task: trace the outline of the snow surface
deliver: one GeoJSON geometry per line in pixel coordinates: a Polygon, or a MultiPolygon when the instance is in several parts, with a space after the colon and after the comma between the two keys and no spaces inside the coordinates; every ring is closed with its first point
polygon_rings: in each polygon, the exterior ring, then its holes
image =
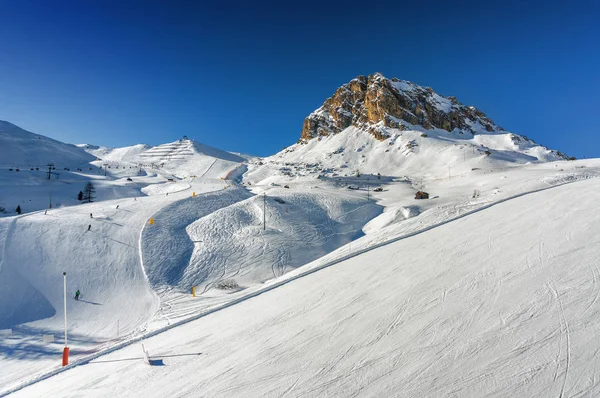
{"type": "Polygon", "coordinates": [[[109,163],[112,162],[134,162],[135,157],[151,148],[151,146],[144,144],[139,144],[131,146],[116,148],[97,147],[97,146],[82,144],[84,145],[77,145],[81,147],[87,152],[104,161],[109,163]]]}
{"type": "MultiPolygon", "coordinates": [[[[414,83],[407,81],[400,80],[400,81],[389,80],[390,85],[394,88],[399,92],[404,92],[411,96],[415,91],[419,91],[426,94],[429,99],[434,105],[439,112],[448,113],[452,111],[453,104],[449,99],[441,96],[434,92],[425,90],[430,90],[419,86],[414,83]]],[[[380,79],[385,79],[384,75],[379,75],[380,79]]]]}
{"type": "Polygon", "coordinates": [[[31,171],[0,175],[0,201],[31,204],[25,214],[0,218],[0,395],[12,391],[18,396],[53,395],[118,396],[122,395],[275,396],[368,396],[595,395],[594,365],[596,314],[595,228],[598,224],[592,206],[598,180],[579,182],[600,176],[600,160],[545,162],[560,158],[552,151],[502,132],[474,138],[443,131],[396,131],[384,142],[351,127],[342,133],[293,146],[267,159],[240,157],[184,139],[132,155],[103,159],[49,181],[31,171]],[[83,301],[68,301],[71,367],[62,369],[62,271],[67,271],[68,292],[81,289],[83,301]],[[76,205],[76,193],[90,179],[97,187],[98,202],[76,205]],[[144,364],[141,340],[153,358],[167,365],[155,368],[144,364]],[[47,192],[66,203],[45,213],[47,192]],[[417,189],[430,192],[430,200],[414,200],[417,189]],[[54,343],[43,342],[42,334],[54,334],[54,343]],[[190,287],[197,286],[198,297],[190,296],[190,287]]]}
{"type": "Polygon", "coordinates": [[[152,359],[161,361],[166,366],[149,366],[143,361],[141,345],[134,344],[15,392],[14,396],[64,396],[83,395],[93,397],[130,395],[149,396],[408,396],[598,396],[600,387],[596,373],[600,343],[596,330],[600,327],[598,248],[600,217],[596,209],[599,180],[591,180],[517,198],[429,231],[368,252],[238,304],[143,341],[152,359]]]}
{"type": "Polygon", "coordinates": [[[49,163],[55,163],[59,170],[65,167],[74,168],[83,164],[86,164],[94,158],[82,149],[72,145],[63,143],[44,136],[32,133],[25,130],[8,122],[0,120],[0,172],[4,172],[4,169],[9,167],[18,168],[42,167],[49,163]]]}

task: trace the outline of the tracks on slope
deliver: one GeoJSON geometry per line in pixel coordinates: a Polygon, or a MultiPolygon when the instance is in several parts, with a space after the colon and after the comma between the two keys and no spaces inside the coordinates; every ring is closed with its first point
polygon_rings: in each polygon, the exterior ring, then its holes
{"type": "MultiPolygon", "coordinates": [[[[93,360],[123,348],[132,344],[157,335],[171,329],[194,321],[233,306],[307,276],[357,256],[379,248],[422,233],[466,217],[508,201],[565,185],[590,179],[586,177],[585,179],[565,181],[554,185],[514,195],[480,207],[452,218],[410,233],[393,238],[354,252],[307,270],[300,270],[296,273],[292,272],[278,281],[267,282],[262,286],[248,292],[244,295],[225,303],[219,304],[209,308],[189,318],[181,320],[169,325],[122,342],[114,346],[80,359],[66,366],[43,373],[13,388],[0,392],[0,398],[20,390],[28,386],[75,367],[87,364],[93,360]]],[[[561,397],[563,396],[568,372],[568,361],[567,370],[561,392],[561,397]]],[[[561,318],[566,322],[562,308],[562,303],[558,303],[562,314],[561,318]]],[[[567,344],[570,351],[570,342],[568,337],[567,344]]],[[[564,323],[568,335],[568,324],[564,323]]],[[[555,290],[557,299],[559,299],[557,290],[555,290]]],[[[566,359],[570,361],[570,356],[566,359]]]]}

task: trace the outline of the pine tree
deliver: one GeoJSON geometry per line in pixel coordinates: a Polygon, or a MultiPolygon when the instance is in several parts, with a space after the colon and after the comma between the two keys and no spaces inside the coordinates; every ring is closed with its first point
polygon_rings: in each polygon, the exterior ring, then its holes
{"type": "Polygon", "coordinates": [[[17,214],[18,214],[20,215],[22,211],[20,205],[18,205],[16,209],[17,214]]]}
{"type": "Polygon", "coordinates": [[[94,185],[90,182],[88,182],[85,187],[84,189],[82,198],[84,202],[89,203],[93,202],[95,198],[95,189],[94,185]]]}
{"type": "Polygon", "coordinates": [[[81,191],[79,192],[77,197],[79,201],[82,201],[83,199],[83,192],[81,191]]]}

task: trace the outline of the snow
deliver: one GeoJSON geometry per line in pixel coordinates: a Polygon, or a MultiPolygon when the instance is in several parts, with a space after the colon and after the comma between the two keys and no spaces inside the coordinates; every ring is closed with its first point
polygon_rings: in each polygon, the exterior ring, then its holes
{"type": "Polygon", "coordinates": [[[402,81],[396,81],[390,80],[390,84],[397,90],[400,92],[410,92],[414,91],[417,87],[415,84],[408,81],[400,80],[402,81]]]}
{"type": "Polygon", "coordinates": [[[0,120],[0,169],[4,169],[9,167],[27,169],[31,167],[42,167],[49,163],[54,163],[59,170],[65,167],[74,168],[93,160],[93,157],[82,149],[75,146],[57,141],[44,136],[32,133],[22,129],[8,122],[0,120]]]}
{"type": "Polygon", "coordinates": [[[234,279],[239,286],[248,286],[257,281],[263,281],[283,275],[287,271],[310,262],[348,243],[362,235],[361,228],[367,220],[377,216],[381,211],[381,207],[367,201],[360,195],[344,195],[329,191],[305,194],[281,189],[269,190],[268,198],[253,197],[221,209],[201,218],[187,227],[189,235],[197,244],[182,280],[189,286],[198,285],[200,292],[220,281],[234,279]],[[263,200],[267,211],[268,229],[263,230],[263,200]]]}
{"type": "Polygon", "coordinates": [[[0,395],[13,391],[15,396],[119,396],[123,395],[174,396],[368,396],[597,395],[595,351],[600,347],[594,333],[598,325],[598,223],[594,200],[599,187],[600,160],[560,161],[557,153],[504,132],[472,137],[438,130],[389,131],[391,137],[382,142],[354,127],[333,136],[316,138],[263,159],[227,153],[187,139],[132,153],[128,149],[103,150],[103,158],[77,170],[63,171],[59,180],[46,180],[42,171],[12,172],[0,169],[0,200],[10,212],[0,219],[0,395]],[[61,368],[63,311],[62,272],[67,271],[68,294],[81,289],[82,301],[68,300],[71,367],[61,368]],[[79,205],[76,195],[90,179],[97,188],[97,202],[79,205]],[[64,205],[46,212],[49,189],[64,205]],[[151,362],[160,361],[166,366],[148,366],[140,342],[148,352],[151,362]],[[416,190],[429,191],[431,200],[414,199],[416,190]],[[22,203],[25,214],[14,217],[15,204],[22,203]],[[44,342],[43,335],[54,335],[54,342],[44,342]],[[191,297],[190,287],[197,286],[197,297],[191,297]]]}
{"type": "Polygon", "coordinates": [[[98,146],[86,145],[77,145],[80,146],[89,153],[102,160],[106,163],[119,162],[117,163],[128,162],[134,162],[136,156],[150,149],[151,146],[144,144],[139,144],[131,146],[116,148],[96,147],[98,146]]]}
{"type": "Polygon", "coordinates": [[[388,80],[391,86],[399,92],[399,93],[403,93],[416,100],[416,94],[422,94],[427,96],[429,101],[433,103],[437,110],[441,112],[448,113],[452,111],[453,104],[450,100],[435,93],[436,92],[429,91],[425,88],[408,81],[400,80],[401,81],[388,80]]]}
{"type": "Polygon", "coordinates": [[[439,95],[435,93],[434,92],[431,96],[436,107],[439,111],[446,113],[448,113],[452,111],[452,103],[449,99],[442,97],[439,95]]]}
{"type": "Polygon", "coordinates": [[[152,368],[143,362],[140,344],[134,344],[20,390],[14,396],[54,395],[119,396],[134,393],[143,396],[322,396],[487,396],[594,396],[600,394],[600,385],[596,380],[599,317],[598,304],[598,227],[600,220],[595,204],[600,181],[591,180],[517,198],[429,231],[373,250],[202,318],[143,341],[152,359],[162,359],[165,366],[152,368]]]}
{"type": "MultiPolygon", "coordinates": [[[[160,308],[159,297],[149,284],[142,261],[141,231],[148,219],[169,204],[190,197],[193,191],[200,195],[204,192],[222,189],[227,185],[223,178],[235,171],[240,163],[211,157],[203,153],[194,152],[185,161],[177,163],[171,171],[199,165],[201,173],[211,176],[210,181],[189,177],[187,181],[167,183],[162,170],[148,169],[141,173],[127,161],[121,162],[113,159],[107,174],[90,163],[80,171],[61,171],[60,179],[46,179],[44,172],[25,170],[18,172],[3,170],[0,184],[3,188],[0,203],[20,204],[25,214],[0,219],[0,329],[11,330],[0,338],[3,371],[0,375],[0,386],[6,386],[28,375],[51,367],[55,364],[54,353],[62,344],[63,312],[62,273],[67,272],[68,294],[70,298],[77,288],[83,293],[81,301],[68,300],[68,306],[72,359],[108,347],[146,330],[160,308]],[[96,187],[96,203],[78,204],[77,193],[90,179],[96,187]],[[42,334],[53,334],[56,342],[48,344],[42,341],[42,334]],[[50,191],[54,207],[48,209],[50,191]],[[145,198],[144,191],[152,195],[145,198]],[[162,195],[166,191],[172,195],[162,195]]],[[[34,156],[42,155],[47,151],[26,147],[34,156]]],[[[65,164],[68,159],[56,155],[56,164],[65,164]]],[[[208,147],[200,146],[206,153],[219,154],[217,150],[211,152],[208,147]]],[[[13,139],[24,133],[17,130],[13,139]]]]}
{"type": "Polygon", "coordinates": [[[367,234],[378,231],[391,225],[419,215],[420,211],[419,206],[397,206],[390,208],[382,215],[369,222],[363,227],[363,231],[367,234]]]}
{"type": "Polygon", "coordinates": [[[389,138],[380,142],[370,134],[354,127],[350,127],[337,134],[310,140],[305,144],[296,144],[273,156],[263,159],[263,165],[258,165],[256,161],[250,164],[248,172],[244,177],[244,181],[254,184],[260,181],[271,182],[278,178],[289,182],[314,180],[320,175],[338,179],[349,184],[355,182],[352,178],[358,171],[365,176],[363,180],[373,181],[378,173],[389,178],[397,176],[411,176],[415,178],[436,179],[448,176],[448,164],[454,170],[452,174],[465,173],[474,168],[496,168],[542,161],[552,161],[561,159],[556,153],[532,143],[523,140],[518,146],[513,143],[511,133],[501,133],[475,136],[456,133],[451,134],[443,130],[429,130],[423,137],[423,131],[415,130],[402,131],[388,128],[389,138]],[[486,157],[483,152],[489,149],[493,153],[486,157]]]}

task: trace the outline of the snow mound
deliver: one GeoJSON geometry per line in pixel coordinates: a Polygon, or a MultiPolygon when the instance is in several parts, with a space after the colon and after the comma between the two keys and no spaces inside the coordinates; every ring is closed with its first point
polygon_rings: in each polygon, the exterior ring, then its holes
{"type": "Polygon", "coordinates": [[[177,286],[188,265],[194,249],[194,243],[186,231],[186,227],[202,217],[227,206],[248,198],[250,194],[245,190],[237,188],[232,188],[221,191],[206,193],[180,200],[165,207],[153,216],[155,221],[153,225],[146,225],[143,231],[141,249],[146,273],[151,284],[155,289],[165,285],[177,286]]]}
{"type": "Polygon", "coordinates": [[[418,206],[399,206],[388,209],[382,214],[369,222],[364,226],[363,231],[366,234],[372,233],[380,230],[390,225],[418,216],[421,212],[418,206]]]}
{"type": "Polygon", "coordinates": [[[269,191],[267,197],[256,196],[214,212],[196,221],[187,228],[189,236],[196,244],[189,265],[177,283],[183,290],[196,285],[201,293],[222,281],[234,280],[241,286],[247,286],[270,279],[318,258],[348,243],[362,235],[361,229],[366,222],[381,213],[381,207],[360,197],[340,195],[334,192],[304,193],[291,193],[283,188],[269,191]],[[266,230],[263,225],[263,208],[266,209],[266,230]]]}

